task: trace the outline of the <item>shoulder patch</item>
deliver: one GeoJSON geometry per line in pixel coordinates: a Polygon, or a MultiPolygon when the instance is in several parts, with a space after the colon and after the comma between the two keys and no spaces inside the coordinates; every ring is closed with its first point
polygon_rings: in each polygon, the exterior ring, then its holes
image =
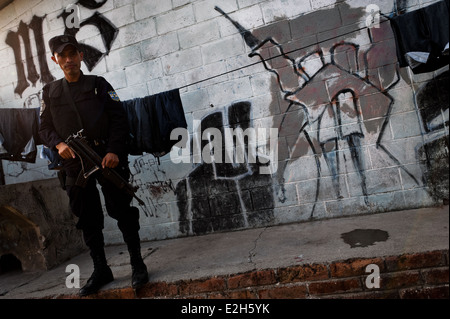
{"type": "Polygon", "coordinates": [[[120,102],[120,99],[116,92],[113,89],[112,91],[108,91],[108,93],[112,100],[117,101],[115,102],[120,102]]]}
{"type": "Polygon", "coordinates": [[[41,100],[40,115],[41,117],[46,108],[46,105],[43,99],[41,100]]]}

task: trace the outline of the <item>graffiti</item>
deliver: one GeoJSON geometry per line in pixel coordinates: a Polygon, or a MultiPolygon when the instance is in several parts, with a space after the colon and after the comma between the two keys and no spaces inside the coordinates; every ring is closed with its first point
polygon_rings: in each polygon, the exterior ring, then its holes
{"type": "MultiPolygon", "coordinates": [[[[244,40],[250,59],[238,70],[261,67],[267,74],[249,74],[252,102],[224,100],[224,109],[211,111],[193,125],[194,135],[185,134],[190,147],[184,148],[189,170],[181,170],[172,159],[169,168],[148,154],[131,160],[132,183],[139,186],[138,195],[147,205],[143,209],[155,225],[179,222],[181,235],[194,235],[234,229],[263,226],[282,220],[285,212],[296,212],[292,220],[316,219],[356,202],[372,211],[384,193],[391,195],[390,189],[374,178],[376,172],[392,167],[391,172],[398,172],[399,182],[393,190],[405,199],[410,189],[430,190],[432,199],[448,198],[448,100],[448,70],[428,81],[423,78],[417,83],[398,68],[394,40],[390,35],[390,27],[377,6],[356,7],[339,0],[335,5],[287,19],[282,16],[249,31],[219,8],[223,22],[238,30],[244,40]],[[278,131],[279,162],[275,163],[273,157],[262,158],[259,149],[254,153],[248,135],[243,150],[232,143],[231,150],[224,140],[202,138],[210,128],[227,137],[227,128],[245,133],[245,129],[267,129],[271,126],[278,131]],[[395,127],[402,117],[405,108],[414,120],[416,110],[421,132],[414,125],[414,135],[398,138],[392,135],[401,129],[395,127]],[[212,155],[220,154],[234,156],[257,153],[259,157],[256,162],[247,158],[230,162],[211,155],[209,161],[204,161],[203,154],[212,155]],[[270,75],[270,87],[266,92],[256,85],[266,75],[270,75]],[[261,168],[266,169],[272,164],[279,165],[269,175],[261,174],[261,168]],[[260,111],[258,103],[268,103],[260,111]],[[273,97],[263,101],[262,95],[273,97]],[[412,101],[416,109],[408,109],[412,101]],[[412,154],[402,154],[410,148],[412,154]],[[182,172],[170,172],[174,168],[182,172]]],[[[17,28],[6,33],[5,42],[13,50],[17,78],[13,91],[23,99],[23,108],[32,109],[41,106],[40,84],[46,84],[54,80],[46,62],[43,29],[47,17],[33,16],[30,21],[20,21],[17,28]]],[[[81,44],[87,69],[91,72],[117,45],[118,28],[97,10],[106,4],[108,0],[78,0],[76,4],[54,14],[64,33],[80,37],[80,31],[94,27],[98,33],[96,45],[81,44]],[[78,6],[86,16],[80,17],[78,6]]],[[[29,165],[12,162],[0,167],[0,184],[4,183],[5,175],[12,180],[25,179],[25,175],[43,176],[45,172],[38,168],[33,172],[29,165]]],[[[394,0],[394,11],[401,13],[412,7],[408,0],[394,0]]],[[[226,57],[227,71],[212,78],[231,74],[235,57],[226,57]]],[[[200,68],[180,73],[186,80],[200,68]]],[[[196,115],[200,112],[194,104],[189,111],[196,115]]],[[[209,85],[204,91],[210,96],[209,85]]],[[[223,34],[232,35],[229,29],[223,34]]]]}
{"type": "Polygon", "coordinates": [[[18,82],[14,92],[21,97],[26,88],[30,86],[29,81],[34,87],[39,79],[44,85],[56,79],[50,73],[46,59],[42,24],[45,17],[34,16],[28,25],[22,21],[19,24],[18,30],[16,32],[12,31],[8,31],[5,42],[14,50],[15,64],[18,78],[18,82]],[[37,72],[33,57],[32,48],[32,44],[30,39],[29,28],[33,31],[40,71],[40,76],[38,72],[37,72]],[[25,73],[25,69],[23,63],[21,42],[24,44],[25,59],[27,68],[27,76],[25,73]],[[19,40],[22,38],[22,42],[19,40]]]}
{"type": "MultiPolygon", "coordinates": [[[[387,154],[390,159],[401,168],[418,184],[417,180],[383,144],[383,140],[394,101],[388,91],[400,81],[399,72],[395,63],[383,68],[380,82],[378,74],[373,74],[373,70],[383,62],[377,54],[381,50],[389,51],[386,42],[373,42],[369,34],[371,45],[363,51],[357,43],[343,40],[336,40],[334,36],[329,40],[337,42],[329,47],[320,47],[319,43],[303,48],[290,48],[289,52],[285,51],[282,44],[264,30],[255,30],[252,34],[221,10],[216,7],[240,32],[247,45],[251,50],[249,57],[259,58],[267,71],[275,75],[277,84],[287,105],[283,112],[283,118],[279,127],[281,137],[286,137],[288,158],[280,163],[281,167],[277,176],[278,198],[282,203],[286,200],[284,187],[286,171],[295,169],[291,164],[311,151],[314,155],[316,168],[316,180],[315,203],[317,203],[321,188],[322,176],[331,175],[332,186],[337,199],[343,198],[341,178],[343,166],[342,162],[350,161],[358,177],[360,186],[366,205],[369,205],[369,196],[365,166],[364,143],[367,136],[376,136],[376,148],[387,154]],[[326,58],[324,52],[327,49],[330,55],[326,58]],[[325,166],[329,170],[329,174],[324,173],[325,166]],[[319,158],[324,158],[325,165],[319,158]]],[[[325,17],[339,14],[336,7],[290,20],[290,26],[304,26],[306,21],[319,21],[325,17]]],[[[340,7],[363,19],[365,12],[361,9],[344,8],[344,4],[340,7]]],[[[315,204],[309,217],[314,218],[315,204]]],[[[336,21],[337,28],[342,21],[336,21]]],[[[295,39],[283,39],[287,42],[295,39]]],[[[269,29],[276,30],[276,26],[269,29]]],[[[396,61],[394,55],[391,60],[396,61]]],[[[315,30],[310,33],[321,31],[315,30]]]]}
{"type": "Polygon", "coordinates": [[[148,155],[144,155],[134,159],[131,165],[132,169],[131,170],[132,177],[135,182],[141,185],[145,188],[149,189],[150,193],[156,198],[160,196],[164,193],[167,193],[174,190],[172,180],[166,178],[166,173],[159,167],[156,159],[151,157],[148,155]],[[142,174],[147,173],[147,175],[149,171],[152,176],[155,180],[147,183],[143,183],[141,178],[142,174]]]}
{"type": "Polygon", "coordinates": [[[449,95],[448,91],[449,79],[449,71],[445,71],[434,78],[418,89],[415,95],[415,101],[423,123],[424,131],[424,143],[417,148],[417,156],[422,168],[424,182],[429,188],[429,192],[434,200],[445,200],[448,204],[449,196],[449,173],[448,169],[449,157],[449,137],[447,132],[449,123],[449,95]]]}
{"type": "Polygon", "coordinates": [[[108,0],[97,1],[93,0],[80,0],[76,3],[78,3],[87,8],[92,10],[97,9],[103,6],[108,0]]]}
{"type": "Polygon", "coordinates": [[[366,13],[370,14],[366,17],[366,26],[369,28],[379,28],[380,26],[380,8],[375,4],[369,4],[366,8],[366,13]]]}
{"type": "Polygon", "coordinates": [[[30,95],[24,100],[23,104],[23,108],[26,109],[40,108],[42,101],[42,90],[41,90],[38,92],[30,95]]]}
{"type": "Polygon", "coordinates": [[[449,80],[449,71],[446,71],[431,80],[422,87],[416,92],[416,103],[420,113],[426,133],[428,133],[442,129],[443,129],[446,124],[448,127],[449,94],[448,90],[449,80]]]}
{"type": "MultiPolygon", "coordinates": [[[[257,159],[256,163],[245,162],[241,163],[228,163],[221,161],[208,163],[203,162],[195,166],[188,176],[177,184],[175,192],[177,196],[179,212],[180,232],[185,235],[196,235],[220,231],[265,225],[273,220],[274,201],[272,191],[272,176],[265,174],[259,174],[259,167],[268,161],[257,159]]],[[[224,128],[240,129],[245,130],[251,127],[250,115],[251,111],[251,104],[247,102],[241,102],[232,105],[222,111],[212,113],[203,118],[200,125],[202,132],[197,132],[191,140],[192,145],[195,138],[199,138],[207,128],[216,128],[224,135],[224,128]]],[[[207,145],[208,141],[202,140],[202,149],[207,145]]],[[[248,139],[246,139],[244,147],[248,150],[248,139]]],[[[222,142],[223,154],[225,153],[225,144],[222,142]]]]}
{"type": "Polygon", "coordinates": [[[170,213],[164,195],[167,194],[173,194],[174,190],[174,186],[172,180],[167,178],[166,172],[158,165],[158,162],[150,153],[133,159],[130,166],[131,178],[131,183],[140,187],[136,195],[146,203],[145,207],[141,207],[147,217],[163,218],[170,218],[170,213]]]}
{"type": "MultiPolygon", "coordinates": [[[[43,36],[43,22],[46,16],[40,17],[35,15],[27,25],[21,20],[17,31],[8,31],[6,38],[5,43],[11,47],[14,51],[15,64],[18,78],[14,92],[21,97],[24,91],[31,85],[35,87],[39,79],[43,85],[47,84],[55,80],[49,69],[46,57],[45,42],[43,36]],[[39,68],[39,73],[34,62],[33,53],[36,49],[39,68]],[[30,30],[33,32],[35,49],[33,46],[30,35],[30,30]],[[22,58],[22,52],[26,54],[22,58]],[[26,65],[26,72],[25,70],[24,61],[26,65]]],[[[73,20],[73,12],[69,10],[64,10],[58,17],[64,20],[65,29],[64,33],[75,36],[82,26],[93,25],[99,29],[103,43],[106,49],[105,53],[89,45],[83,44],[79,44],[84,52],[84,61],[89,71],[92,71],[102,58],[109,53],[116,37],[119,31],[106,17],[97,12],[77,25],[76,23],[66,23],[73,20]]],[[[98,3],[94,1],[85,0],[81,0],[77,3],[90,9],[96,9],[105,4],[107,0],[98,3]]],[[[23,105],[35,105],[29,98],[23,105]]]]}
{"type": "MultiPolygon", "coordinates": [[[[65,23],[65,29],[64,34],[75,36],[79,32],[81,28],[88,25],[92,25],[98,28],[106,51],[103,53],[98,49],[92,46],[80,42],[80,47],[84,54],[83,60],[89,71],[92,71],[104,56],[108,55],[115,40],[118,34],[119,30],[114,24],[101,14],[96,11],[92,16],[79,23],[79,27],[75,24],[69,24],[65,23]]],[[[107,0],[98,3],[94,1],[87,1],[85,0],[77,2],[88,9],[96,9],[101,7],[107,0]]],[[[57,17],[67,21],[74,14],[65,10],[57,17]]]]}
{"type": "Polygon", "coordinates": [[[162,194],[175,191],[174,190],[173,181],[169,179],[168,181],[154,181],[150,183],[148,187],[149,191],[153,198],[156,198],[161,196],[162,194]]]}

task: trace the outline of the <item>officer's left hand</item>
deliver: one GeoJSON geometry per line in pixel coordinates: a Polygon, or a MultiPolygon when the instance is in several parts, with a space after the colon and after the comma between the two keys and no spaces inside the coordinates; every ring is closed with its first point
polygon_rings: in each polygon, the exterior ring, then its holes
{"type": "Polygon", "coordinates": [[[108,168],[113,168],[117,167],[119,163],[119,159],[117,155],[113,153],[107,153],[105,157],[103,158],[102,165],[103,168],[107,167],[108,168]]]}

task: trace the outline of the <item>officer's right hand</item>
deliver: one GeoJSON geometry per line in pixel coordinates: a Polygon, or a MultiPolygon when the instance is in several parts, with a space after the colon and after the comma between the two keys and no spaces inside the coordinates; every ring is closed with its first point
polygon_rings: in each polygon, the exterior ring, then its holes
{"type": "Polygon", "coordinates": [[[62,158],[68,160],[66,159],[76,158],[75,155],[75,154],[72,150],[66,143],[62,142],[55,147],[58,149],[58,153],[60,156],[62,158]]]}

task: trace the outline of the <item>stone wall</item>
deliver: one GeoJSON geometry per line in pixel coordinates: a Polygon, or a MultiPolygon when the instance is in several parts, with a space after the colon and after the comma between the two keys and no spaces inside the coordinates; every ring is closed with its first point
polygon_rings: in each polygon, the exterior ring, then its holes
{"type": "Polygon", "coordinates": [[[40,271],[50,269],[75,256],[85,250],[81,232],[75,229],[76,220],[70,211],[67,196],[58,186],[60,181],[53,179],[39,181],[0,186],[0,256],[12,255],[20,261],[22,270],[29,272],[40,271]]]}

